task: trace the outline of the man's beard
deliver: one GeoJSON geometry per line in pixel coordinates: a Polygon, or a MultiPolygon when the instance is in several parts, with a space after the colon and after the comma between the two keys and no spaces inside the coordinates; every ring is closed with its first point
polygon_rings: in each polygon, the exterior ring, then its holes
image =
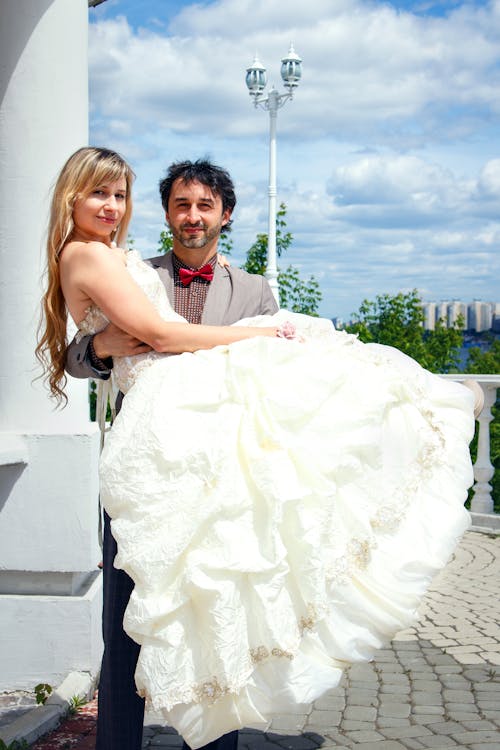
{"type": "Polygon", "coordinates": [[[178,240],[183,247],[190,249],[194,249],[203,248],[213,240],[218,238],[222,229],[222,225],[217,225],[209,229],[208,230],[204,224],[202,225],[203,233],[201,236],[193,237],[187,237],[182,234],[182,226],[180,231],[170,226],[170,230],[174,238],[178,240]]]}

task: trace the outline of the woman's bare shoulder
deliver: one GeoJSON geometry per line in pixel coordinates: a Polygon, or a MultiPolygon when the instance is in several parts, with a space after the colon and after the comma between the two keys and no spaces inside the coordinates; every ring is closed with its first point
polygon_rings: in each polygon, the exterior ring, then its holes
{"type": "Polygon", "coordinates": [[[60,258],[61,268],[72,266],[84,266],[90,263],[94,265],[112,266],[125,265],[125,253],[121,248],[111,247],[103,243],[95,241],[87,242],[73,241],[66,244],[61,253],[60,258]]]}

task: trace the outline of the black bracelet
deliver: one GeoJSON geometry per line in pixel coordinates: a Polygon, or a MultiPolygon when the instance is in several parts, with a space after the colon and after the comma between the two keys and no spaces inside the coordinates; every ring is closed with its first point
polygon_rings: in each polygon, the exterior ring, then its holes
{"type": "Polygon", "coordinates": [[[89,358],[92,366],[96,369],[100,371],[110,370],[113,366],[113,362],[112,357],[108,357],[104,359],[99,358],[96,353],[94,347],[93,342],[94,336],[91,336],[88,345],[89,358]]]}

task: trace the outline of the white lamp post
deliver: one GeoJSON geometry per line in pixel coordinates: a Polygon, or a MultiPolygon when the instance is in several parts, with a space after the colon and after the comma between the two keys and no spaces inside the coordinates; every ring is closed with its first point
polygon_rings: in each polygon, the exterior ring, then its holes
{"type": "Polygon", "coordinates": [[[289,90],[281,95],[273,86],[266,97],[263,93],[267,82],[266,70],[256,56],[252,66],[247,68],[246,83],[255,106],[268,111],[270,116],[269,174],[268,254],[266,276],[276,299],[279,304],[278,276],[276,254],[276,136],[277,111],[288,101],[292,99],[294,90],[298,86],[302,73],[301,66],[302,60],[295,52],[291,43],[288,55],[281,60],[281,74],[285,87],[289,90]]]}

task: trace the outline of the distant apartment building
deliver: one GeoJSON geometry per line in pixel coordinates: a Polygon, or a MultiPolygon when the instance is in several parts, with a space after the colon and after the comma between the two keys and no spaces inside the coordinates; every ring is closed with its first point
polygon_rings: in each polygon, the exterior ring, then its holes
{"type": "Polygon", "coordinates": [[[500,333],[500,302],[491,303],[478,300],[467,303],[460,300],[436,302],[434,301],[422,303],[424,319],[423,325],[425,330],[434,330],[437,320],[443,320],[447,328],[455,325],[461,315],[463,319],[462,329],[478,333],[492,330],[500,333]]]}
{"type": "Polygon", "coordinates": [[[448,304],[447,311],[447,323],[448,327],[453,327],[458,321],[460,316],[462,319],[461,329],[466,330],[468,326],[468,313],[467,304],[456,300],[448,304]]]}
{"type": "Polygon", "coordinates": [[[447,323],[448,317],[448,309],[449,301],[442,301],[436,304],[436,321],[441,320],[447,323]]]}
{"type": "Polygon", "coordinates": [[[468,305],[468,320],[467,329],[478,333],[491,330],[493,319],[492,307],[491,303],[484,302],[480,300],[475,300],[468,305]]]}
{"type": "Polygon", "coordinates": [[[437,304],[434,302],[427,302],[422,305],[424,317],[424,329],[432,331],[435,329],[435,325],[437,318],[437,304]]]}
{"type": "Polygon", "coordinates": [[[500,302],[492,303],[492,311],[493,317],[492,326],[492,330],[497,333],[500,333],[500,302]]]}

